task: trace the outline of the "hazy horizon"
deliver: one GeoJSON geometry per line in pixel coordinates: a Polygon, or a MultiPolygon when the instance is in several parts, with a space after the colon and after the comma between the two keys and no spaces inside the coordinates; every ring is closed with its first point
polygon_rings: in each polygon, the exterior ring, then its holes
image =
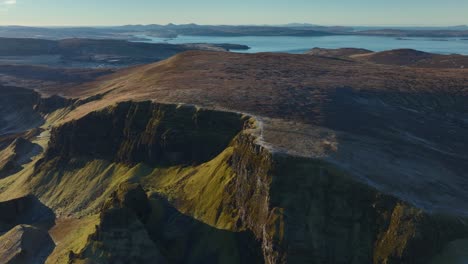
{"type": "Polygon", "coordinates": [[[195,23],[203,25],[278,25],[292,23],[308,23],[327,26],[338,26],[405,27],[442,27],[462,25],[468,24],[468,1],[456,0],[448,0],[443,3],[433,0],[425,1],[417,0],[410,3],[403,0],[398,0],[390,2],[365,0],[361,1],[354,0],[350,1],[324,0],[309,1],[301,0],[292,0],[287,2],[276,0],[271,1],[261,0],[252,1],[222,2],[211,0],[192,1],[184,0],[173,2],[142,0],[129,1],[117,0],[102,0],[98,2],[87,0],[76,1],[64,0],[0,0],[0,25],[43,26],[111,26],[145,24],[186,24],[195,23]]]}
{"type": "Polygon", "coordinates": [[[147,23],[143,24],[139,23],[127,24],[111,24],[107,25],[101,24],[91,25],[93,24],[60,25],[56,24],[46,25],[39,25],[17,24],[0,24],[0,26],[5,27],[24,27],[65,28],[92,27],[97,27],[95,28],[104,27],[102,28],[109,27],[132,26],[146,26],[153,25],[166,26],[171,24],[180,26],[181,25],[188,25],[192,24],[200,26],[274,26],[285,26],[297,24],[301,24],[313,26],[317,26],[332,27],[336,26],[349,27],[360,27],[389,28],[393,27],[398,28],[440,28],[463,27],[468,27],[468,24],[454,24],[446,25],[404,24],[390,24],[386,25],[358,24],[349,25],[339,24],[321,24],[310,22],[292,22],[281,24],[204,24],[195,22],[185,23],[175,23],[169,22],[167,23],[147,23]]]}

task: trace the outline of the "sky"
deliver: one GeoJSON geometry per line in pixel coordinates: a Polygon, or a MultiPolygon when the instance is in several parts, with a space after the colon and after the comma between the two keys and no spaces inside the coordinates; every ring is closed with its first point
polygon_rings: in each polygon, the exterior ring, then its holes
{"type": "Polygon", "coordinates": [[[219,25],[220,24],[265,24],[310,23],[323,25],[386,26],[440,26],[463,25],[468,24],[468,0],[326,0],[211,0],[36,0],[0,0],[0,25],[55,26],[87,26],[137,24],[165,24],[170,23],[181,24],[190,23],[219,25]]]}

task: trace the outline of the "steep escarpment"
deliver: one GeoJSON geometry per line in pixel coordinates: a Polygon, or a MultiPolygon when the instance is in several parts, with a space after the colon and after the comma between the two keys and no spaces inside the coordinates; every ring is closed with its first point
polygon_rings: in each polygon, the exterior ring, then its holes
{"type": "Polygon", "coordinates": [[[33,91],[15,87],[8,87],[0,86],[0,136],[7,134],[18,133],[40,126],[45,121],[40,114],[34,110],[34,107],[40,99],[39,95],[33,91]]]}
{"type": "MultiPolygon", "coordinates": [[[[232,202],[220,196],[208,197],[212,195],[224,195],[224,186],[205,173],[210,172],[222,181],[230,180],[229,165],[224,163],[223,155],[231,140],[249,124],[249,117],[239,114],[200,109],[190,106],[167,105],[148,102],[127,102],[95,112],[78,120],[61,125],[52,131],[49,146],[42,160],[37,163],[34,171],[28,178],[32,191],[61,217],[65,215],[86,217],[98,213],[97,230],[80,245],[73,245],[71,260],[83,260],[110,261],[127,257],[143,263],[149,263],[156,258],[167,259],[171,263],[215,262],[232,263],[246,263],[248,258],[255,263],[261,262],[260,245],[249,230],[221,230],[202,221],[225,223],[225,227],[234,225],[230,219],[235,217],[235,212],[212,205],[219,203],[223,205],[232,202]],[[127,192],[136,193],[124,186],[129,182],[141,182],[150,195],[148,199],[143,189],[138,189],[137,201],[127,205],[127,192]],[[200,188],[189,191],[173,192],[180,186],[193,184],[200,188]],[[182,215],[181,210],[192,213],[198,217],[182,215]],[[181,203],[166,202],[168,198],[177,200],[181,203]],[[172,181],[183,176],[180,182],[172,181]],[[189,196],[197,200],[186,200],[189,196]],[[210,166],[221,168],[212,170],[210,166]]],[[[58,259],[64,259],[63,254],[68,248],[62,245],[51,255],[58,259]]],[[[77,234],[81,240],[84,234],[77,234]]]]}
{"type": "Polygon", "coordinates": [[[75,248],[69,256],[71,261],[97,261],[102,262],[130,258],[145,264],[153,259],[171,263],[215,262],[256,263],[428,263],[453,242],[468,238],[468,226],[465,219],[447,214],[436,214],[419,208],[405,200],[382,192],[356,179],[351,172],[324,160],[298,157],[280,153],[260,143],[258,123],[253,119],[239,114],[147,102],[126,102],[88,115],[54,129],[49,147],[31,179],[36,194],[58,213],[72,215],[99,214],[96,230],[91,233],[81,247],[75,248]],[[81,186],[75,190],[68,186],[81,186]]]}
{"type": "MultiPolygon", "coordinates": [[[[47,126],[47,120],[51,118],[60,109],[71,109],[76,100],[53,96],[45,98],[35,91],[18,87],[4,86],[0,85],[0,179],[7,177],[21,171],[25,165],[33,161],[34,157],[38,156],[43,151],[43,147],[37,142],[42,140],[38,137],[44,130],[43,126],[47,126]]],[[[47,144],[43,139],[42,143],[47,144]]]]}
{"type": "Polygon", "coordinates": [[[187,165],[198,164],[208,161],[221,152],[229,142],[244,126],[245,120],[240,114],[204,110],[189,106],[166,105],[143,102],[137,103],[125,102],[100,112],[94,112],[81,119],[67,123],[52,131],[51,141],[45,156],[46,161],[54,158],[67,159],[74,157],[89,157],[130,164],[146,163],[155,166],[187,165]]]}
{"type": "MultiPolygon", "coordinates": [[[[261,153],[253,153],[248,157],[241,157],[243,151],[248,149],[232,139],[242,137],[238,133],[247,133],[245,129],[255,128],[255,120],[239,114],[200,109],[190,106],[167,105],[148,102],[126,102],[88,115],[78,120],[64,124],[52,131],[49,146],[42,160],[38,162],[30,179],[35,193],[59,214],[78,215],[100,213],[97,231],[88,238],[81,249],[72,251],[71,260],[88,260],[105,261],[130,257],[146,264],[150,258],[166,259],[171,263],[192,263],[196,261],[211,261],[217,263],[262,263],[263,259],[260,241],[263,237],[253,235],[254,221],[263,219],[262,211],[268,207],[267,200],[262,200],[267,193],[268,184],[254,197],[255,185],[248,188],[246,180],[237,180],[234,171],[239,162],[233,155],[242,160],[257,156],[262,159],[261,153]],[[150,196],[142,195],[143,190],[127,187],[127,182],[140,182],[150,196]],[[130,205],[126,204],[128,192],[135,194],[139,201],[130,205]],[[75,190],[68,186],[83,186],[75,190]],[[132,246],[122,248],[121,243],[132,246]],[[243,194],[243,189],[251,189],[243,194]]],[[[245,136],[245,145],[253,144],[254,136],[245,136]]],[[[247,171],[241,176],[251,178],[247,171]]],[[[263,164],[268,165],[267,159],[263,164]]]]}
{"type": "Polygon", "coordinates": [[[45,98],[41,97],[41,95],[33,90],[17,87],[4,86],[0,85],[0,137],[7,135],[22,133],[35,128],[39,127],[45,123],[45,116],[59,109],[67,107],[73,104],[75,100],[68,99],[58,96],[53,96],[45,98]]]}
{"type": "Polygon", "coordinates": [[[0,178],[10,175],[20,170],[22,165],[31,162],[31,158],[39,154],[42,150],[40,146],[20,137],[14,140],[6,149],[0,150],[0,178]]]}
{"type": "Polygon", "coordinates": [[[241,212],[241,221],[261,239],[266,263],[428,263],[451,242],[468,237],[468,226],[466,221],[454,216],[428,213],[394,197],[389,196],[353,179],[351,175],[338,169],[333,165],[322,161],[279,154],[272,154],[244,136],[237,139],[238,151],[233,154],[234,168],[237,175],[238,194],[236,200],[241,212]]]}
{"type": "Polygon", "coordinates": [[[285,262],[286,258],[281,249],[281,243],[284,235],[283,230],[282,208],[270,208],[270,199],[271,171],[273,165],[273,161],[271,153],[263,147],[255,143],[255,136],[251,135],[239,135],[234,142],[234,151],[230,161],[232,167],[236,174],[235,187],[235,202],[239,210],[240,223],[255,233],[257,237],[262,240],[262,248],[266,263],[278,263],[285,262]]]}
{"type": "MultiPolygon", "coordinates": [[[[207,172],[212,169],[201,169],[225,150],[229,143],[248,123],[249,118],[240,114],[200,109],[190,106],[159,104],[148,102],[126,102],[89,114],[81,119],[66,123],[52,130],[48,147],[42,158],[34,165],[35,169],[26,181],[32,185],[31,189],[60,214],[72,214],[84,215],[96,213],[104,201],[120,183],[130,180],[138,181],[153,174],[175,175],[171,180],[168,176],[166,183],[162,183],[164,177],[155,177],[147,182],[161,181],[157,186],[170,185],[166,188],[173,190],[177,187],[171,185],[178,177],[186,174],[201,175],[192,171],[197,170],[207,172]],[[83,186],[82,189],[68,187],[70,186],[83,186]]],[[[213,192],[218,188],[215,184],[211,184],[213,192]]],[[[193,193],[199,193],[198,189],[193,189],[193,193]]]]}

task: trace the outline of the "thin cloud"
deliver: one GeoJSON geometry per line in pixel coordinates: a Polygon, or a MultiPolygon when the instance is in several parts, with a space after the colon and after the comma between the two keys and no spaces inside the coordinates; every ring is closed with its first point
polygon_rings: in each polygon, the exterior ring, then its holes
{"type": "Polygon", "coordinates": [[[14,5],[18,2],[16,0],[0,0],[0,5],[14,5]]]}

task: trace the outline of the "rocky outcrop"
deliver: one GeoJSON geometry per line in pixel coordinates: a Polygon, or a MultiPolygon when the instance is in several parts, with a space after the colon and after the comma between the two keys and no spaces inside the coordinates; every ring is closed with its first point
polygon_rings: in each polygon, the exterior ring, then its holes
{"type": "Polygon", "coordinates": [[[272,155],[267,149],[255,143],[255,136],[247,134],[240,134],[233,143],[234,147],[234,151],[230,163],[237,176],[235,183],[235,202],[238,209],[241,225],[253,231],[257,238],[262,241],[262,248],[266,263],[279,263],[285,261],[285,256],[281,244],[283,237],[282,230],[282,217],[280,214],[281,209],[276,208],[272,209],[270,205],[271,170],[273,165],[272,155]]]}
{"type": "Polygon", "coordinates": [[[99,112],[93,112],[81,119],[66,124],[52,131],[50,144],[44,160],[51,160],[55,158],[66,159],[73,157],[90,157],[130,164],[136,164],[142,162],[154,166],[164,166],[188,164],[200,164],[213,158],[223,150],[237,133],[243,128],[245,120],[241,115],[237,114],[198,109],[196,107],[158,104],[147,102],[126,102],[99,112]]]}
{"type": "Polygon", "coordinates": [[[23,132],[41,125],[45,122],[44,121],[40,113],[34,110],[34,106],[40,101],[40,96],[35,92],[30,90],[14,87],[5,87],[0,85],[0,136],[10,134],[23,132]]]}
{"type": "Polygon", "coordinates": [[[466,219],[448,215],[431,214],[415,208],[407,204],[399,202],[391,207],[384,215],[384,228],[380,229],[375,243],[373,259],[375,263],[430,263],[436,255],[453,242],[468,237],[468,223],[466,219]]]}
{"type": "Polygon", "coordinates": [[[43,98],[41,98],[35,106],[35,110],[43,114],[48,114],[53,112],[59,109],[65,108],[71,106],[75,103],[76,100],[72,99],[68,99],[60,96],[54,95],[54,96],[43,98]]]}
{"type": "Polygon", "coordinates": [[[79,254],[70,253],[70,263],[75,263],[78,259],[89,261],[93,263],[166,263],[166,261],[157,247],[153,242],[145,228],[144,223],[150,212],[149,202],[145,193],[140,186],[130,185],[124,185],[117,191],[112,196],[105,205],[100,216],[100,221],[96,228],[96,232],[89,237],[87,245],[79,254]]]}
{"type": "Polygon", "coordinates": [[[1,263],[10,264],[36,263],[40,264],[45,263],[47,257],[54,248],[54,243],[46,230],[41,229],[33,226],[25,225],[19,225],[0,237],[0,257],[1,263]]]}
{"type": "Polygon", "coordinates": [[[44,263],[47,258],[55,246],[51,238],[48,233],[48,229],[55,224],[55,216],[53,212],[39,201],[36,197],[29,195],[8,201],[0,202],[0,246],[0,262],[9,264],[32,263],[44,263]]]}
{"type": "Polygon", "coordinates": [[[16,139],[5,149],[0,151],[0,179],[7,176],[17,172],[21,170],[22,165],[31,162],[31,158],[39,154],[43,150],[40,146],[20,137],[16,139]]]}
{"type": "Polygon", "coordinates": [[[5,232],[17,225],[21,224],[32,225],[43,227],[47,229],[53,225],[55,220],[55,216],[53,212],[39,201],[36,197],[32,195],[22,197],[18,198],[7,201],[0,202],[0,232],[5,232]]]}
{"type": "Polygon", "coordinates": [[[86,247],[79,253],[70,252],[70,263],[80,263],[77,261],[88,261],[94,263],[114,263],[119,261],[125,263],[256,263],[260,260],[259,247],[253,237],[247,233],[236,233],[214,229],[191,218],[181,214],[160,197],[155,196],[148,198],[142,188],[137,184],[126,183],[121,185],[104,206],[100,218],[100,223],[96,228],[96,232],[90,236],[86,247]]]}
{"type": "Polygon", "coordinates": [[[41,97],[41,95],[33,90],[17,87],[4,86],[0,85],[0,137],[8,135],[22,133],[39,127],[45,123],[45,115],[49,114],[59,109],[71,106],[75,101],[58,96],[54,96],[46,98],[41,97]]]}

